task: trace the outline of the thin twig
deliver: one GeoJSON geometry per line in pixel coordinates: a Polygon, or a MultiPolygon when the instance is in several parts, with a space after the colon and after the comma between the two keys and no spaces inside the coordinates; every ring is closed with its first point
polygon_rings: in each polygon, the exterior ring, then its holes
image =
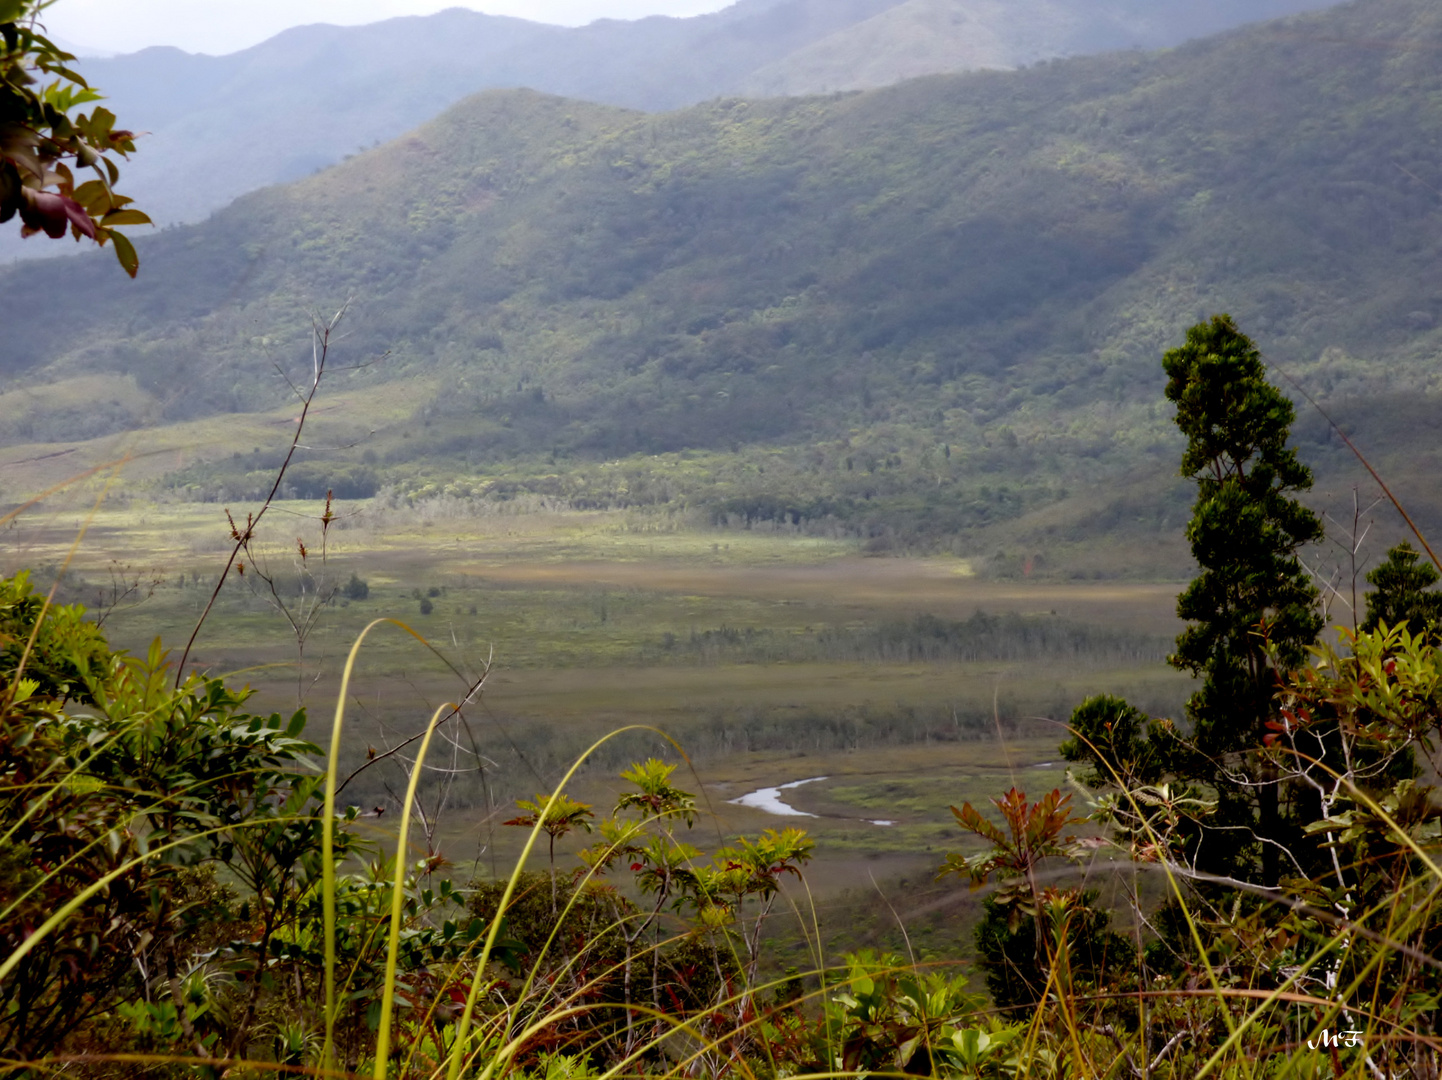
{"type": "Polygon", "coordinates": [[[313,360],[313,383],[303,401],[301,412],[295,423],[295,431],[288,451],[276,475],[272,487],[260,509],[252,516],[248,515],[244,531],[233,525],[232,534],[235,540],[232,550],[204,609],[201,614],[176,667],[175,685],[177,689],[183,681],[185,666],[200,631],[214,606],[240,552],[253,537],[255,528],[271,505],[280,489],[285,474],[299,446],[300,438],[308,415],[320,386],[329,350],[331,336],[349,308],[351,300],[347,300],[331,319],[323,324],[313,318],[312,334],[313,360]]]}
{"type": "MultiPolygon", "coordinates": [[[[349,783],[366,770],[382,761],[395,755],[424,736],[425,730],[412,735],[388,750],[369,759],[349,774],[336,790],[337,798],[349,783]]],[[[440,724],[447,723],[451,719],[461,714],[461,710],[472,701],[475,695],[481,691],[489,674],[489,664],[486,669],[472,684],[460,702],[453,707],[450,713],[440,724]]]]}
{"type": "Polygon", "coordinates": [[[1380,487],[1386,497],[1398,511],[1435,566],[1442,570],[1442,563],[1433,551],[1422,532],[1382,478],[1359,449],[1335,421],[1286,370],[1273,365],[1280,374],[1307,400],[1358,459],[1380,487]]]}

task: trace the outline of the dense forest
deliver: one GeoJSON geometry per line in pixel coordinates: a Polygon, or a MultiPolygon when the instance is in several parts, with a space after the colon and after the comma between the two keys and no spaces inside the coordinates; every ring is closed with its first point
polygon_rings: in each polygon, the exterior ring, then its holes
{"type": "MultiPolygon", "coordinates": [[[[300,25],[250,48],[215,56],[156,46],[135,54],[85,59],[86,77],[104,89],[111,108],[148,136],[128,175],[132,193],[164,224],[198,221],[250,190],[303,177],[414,128],[469,95],[483,90],[524,87],[559,96],[653,112],[680,108],[719,97],[819,93],[887,85],[924,74],[1021,67],[1039,60],[1125,48],[1160,48],[1242,24],[1328,6],[1329,0],[1216,0],[1200,5],[1181,0],[932,0],[740,0],[712,13],[683,18],[602,19],[585,26],[568,27],[456,8],[360,26],[300,25]]],[[[36,256],[45,250],[0,233],[0,261],[36,256]]]]}

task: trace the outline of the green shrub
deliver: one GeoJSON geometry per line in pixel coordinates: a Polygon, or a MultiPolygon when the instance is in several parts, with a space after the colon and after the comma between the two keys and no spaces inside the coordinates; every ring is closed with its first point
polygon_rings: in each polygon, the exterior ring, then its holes
{"type": "Polygon", "coordinates": [[[0,578],[0,680],[12,681],[24,657],[24,677],[34,682],[33,696],[38,699],[72,700],[92,705],[91,686],[109,667],[111,655],[102,633],[94,624],[86,620],[84,608],[78,605],[48,605],[45,598],[34,593],[28,573],[22,572],[11,578],[0,578]]]}
{"type": "Polygon", "coordinates": [[[368,599],[370,590],[368,583],[364,580],[359,578],[356,573],[352,572],[351,576],[341,590],[342,594],[346,599],[354,601],[368,599]]]}

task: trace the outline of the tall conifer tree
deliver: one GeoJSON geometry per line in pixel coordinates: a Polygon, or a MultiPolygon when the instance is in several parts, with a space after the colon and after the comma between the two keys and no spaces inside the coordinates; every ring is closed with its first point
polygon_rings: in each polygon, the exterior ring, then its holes
{"type": "Polygon", "coordinates": [[[1184,345],[1165,354],[1166,397],[1177,406],[1176,423],[1188,440],[1180,472],[1197,483],[1197,497],[1186,535],[1201,572],[1178,598],[1178,615],[1187,622],[1169,662],[1204,680],[1187,704],[1197,754],[1192,766],[1218,788],[1222,824],[1254,823],[1261,843],[1263,881],[1275,885],[1279,874],[1279,845],[1284,839],[1275,769],[1248,753],[1261,747],[1267,720],[1272,716],[1275,676],[1266,643],[1273,645],[1275,662],[1289,668],[1300,664],[1324,622],[1316,605],[1318,595],[1299,560],[1298,549],[1322,536],[1321,520],[1290,495],[1311,488],[1312,474],[1286,445],[1294,406],[1267,379],[1259,351],[1225,314],[1190,328],[1184,345]],[[1222,777],[1223,763],[1248,775],[1253,785],[1230,784],[1222,777]]]}
{"type": "Polygon", "coordinates": [[[1389,629],[1405,623],[1410,633],[1436,635],[1442,627],[1442,592],[1431,591],[1442,576],[1435,567],[1421,559],[1420,554],[1405,541],[1387,551],[1386,560],[1366,575],[1366,579],[1376,590],[1367,597],[1366,616],[1359,629],[1374,630],[1384,623],[1389,629]]]}

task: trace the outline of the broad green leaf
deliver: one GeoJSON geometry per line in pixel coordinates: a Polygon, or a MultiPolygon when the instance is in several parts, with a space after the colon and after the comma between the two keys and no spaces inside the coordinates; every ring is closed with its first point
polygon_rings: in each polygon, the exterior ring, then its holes
{"type": "Polygon", "coordinates": [[[84,206],[91,215],[99,218],[110,212],[114,207],[109,187],[99,180],[91,180],[78,186],[73,193],[75,200],[84,206]]]}
{"type": "Polygon", "coordinates": [[[130,209],[117,209],[105,214],[102,220],[102,224],[108,227],[116,226],[153,224],[148,215],[141,211],[130,209]]]}
{"type": "Polygon", "coordinates": [[[117,259],[130,277],[134,278],[138,274],[139,261],[137,252],[129,240],[122,234],[118,232],[110,232],[110,239],[114,242],[117,259]]]}

